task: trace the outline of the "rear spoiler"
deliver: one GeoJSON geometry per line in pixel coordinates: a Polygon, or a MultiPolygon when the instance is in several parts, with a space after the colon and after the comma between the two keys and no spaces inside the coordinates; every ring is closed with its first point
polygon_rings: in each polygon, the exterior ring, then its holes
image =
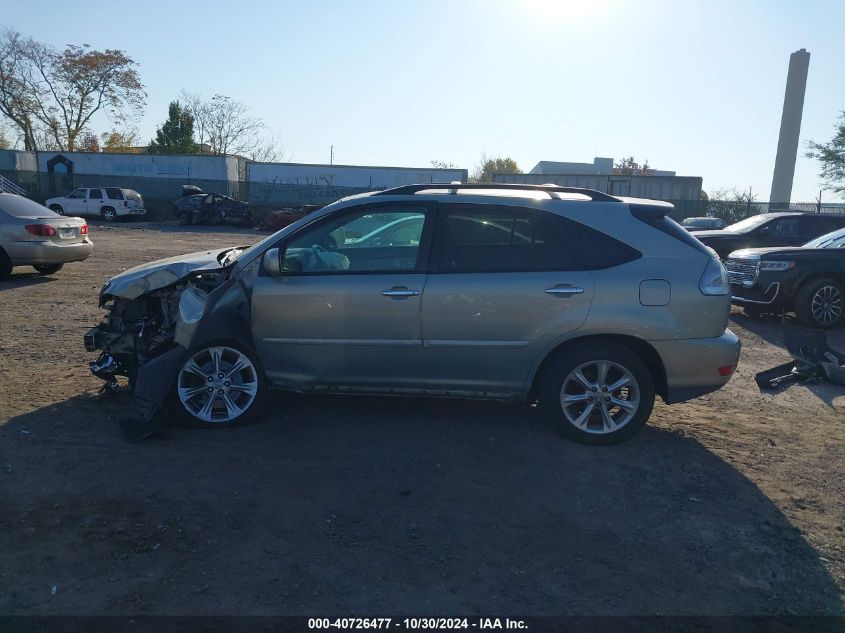
{"type": "Polygon", "coordinates": [[[641,199],[636,200],[623,198],[623,201],[628,203],[631,213],[639,219],[644,220],[648,218],[658,219],[671,214],[674,210],[674,205],[670,203],[662,201],[652,200],[645,201],[641,199]]]}
{"type": "Polygon", "coordinates": [[[689,232],[667,216],[674,210],[674,205],[668,202],[647,200],[628,201],[631,214],[640,221],[687,245],[704,254],[711,255],[710,249],[703,244],[689,232]]]}

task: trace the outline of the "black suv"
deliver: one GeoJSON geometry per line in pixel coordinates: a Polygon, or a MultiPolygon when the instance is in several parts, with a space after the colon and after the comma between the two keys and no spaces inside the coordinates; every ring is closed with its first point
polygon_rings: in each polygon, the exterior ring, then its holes
{"type": "Polygon", "coordinates": [[[766,312],[794,311],[802,325],[815,328],[831,328],[842,321],[845,296],[845,228],[814,239],[800,247],[758,248],[734,251],[725,263],[731,283],[733,303],[741,305],[750,316],[766,312]]]}
{"type": "Polygon", "coordinates": [[[840,228],[845,228],[845,214],[825,214],[790,212],[781,212],[756,215],[729,226],[725,230],[705,231],[692,231],[692,234],[707,246],[713,248],[722,259],[727,258],[731,252],[740,249],[767,247],[800,246],[808,241],[840,228]]]}

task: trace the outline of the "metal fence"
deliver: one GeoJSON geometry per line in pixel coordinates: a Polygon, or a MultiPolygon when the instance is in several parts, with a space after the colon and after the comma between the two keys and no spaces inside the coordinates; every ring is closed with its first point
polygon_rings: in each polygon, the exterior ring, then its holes
{"type": "MultiPolygon", "coordinates": [[[[325,205],[343,197],[372,190],[366,187],[340,187],[324,185],[300,185],[238,181],[82,174],[76,174],[70,178],[36,172],[3,170],[0,175],[3,190],[20,192],[41,202],[51,197],[61,196],[78,187],[92,187],[115,186],[134,189],[141,194],[152,217],[163,219],[170,217],[173,202],[180,196],[182,184],[193,184],[208,192],[216,192],[249,202],[254,206],[259,217],[273,209],[306,205],[325,205]]],[[[754,215],[775,211],[796,211],[810,213],[824,212],[845,214],[845,203],[780,203],[715,200],[670,200],[674,207],[672,217],[678,221],[688,217],[709,216],[721,218],[730,224],[754,215]]]]}
{"type": "Polygon", "coordinates": [[[708,216],[721,218],[729,224],[739,221],[751,216],[764,213],[788,211],[808,213],[832,213],[845,214],[845,203],[782,203],[712,200],[700,201],[697,205],[687,203],[682,214],[678,214],[678,208],[676,204],[675,218],[680,219],[687,217],[708,216]]]}

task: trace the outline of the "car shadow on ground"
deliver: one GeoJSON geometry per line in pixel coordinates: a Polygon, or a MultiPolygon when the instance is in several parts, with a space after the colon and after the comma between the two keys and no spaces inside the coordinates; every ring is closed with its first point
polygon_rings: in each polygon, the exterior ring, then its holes
{"type": "Polygon", "coordinates": [[[4,280],[0,281],[0,291],[31,286],[54,281],[54,276],[41,274],[36,272],[16,272],[16,269],[13,269],[12,275],[4,280]]]}
{"type": "Polygon", "coordinates": [[[165,437],[131,445],[118,436],[115,423],[131,405],[129,395],[81,396],[13,418],[0,428],[5,499],[0,521],[0,614],[76,613],[437,614],[845,614],[835,583],[802,535],[752,482],[692,438],[649,427],[629,442],[607,449],[566,442],[536,409],[509,404],[389,398],[274,394],[261,425],[213,431],[171,429],[165,437]]]}

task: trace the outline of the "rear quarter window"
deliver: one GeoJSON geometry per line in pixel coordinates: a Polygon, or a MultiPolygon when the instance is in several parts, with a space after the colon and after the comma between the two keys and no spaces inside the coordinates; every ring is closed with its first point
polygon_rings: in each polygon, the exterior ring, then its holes
{"type": "Polygon", "coordinates": [[[573,270],[596,270],[609,268],[623,264],[641,257],[641,252],[598,231],[551,213],[539,212],[535,223],[532,259],[532,270],[538,271],[573,270]]]}
{"type": "Polygon", "coordinates": [[[108,198],[114,200],[123,200],[123,194],[120,188],[106,188],[105,190],[108,198]]]}

